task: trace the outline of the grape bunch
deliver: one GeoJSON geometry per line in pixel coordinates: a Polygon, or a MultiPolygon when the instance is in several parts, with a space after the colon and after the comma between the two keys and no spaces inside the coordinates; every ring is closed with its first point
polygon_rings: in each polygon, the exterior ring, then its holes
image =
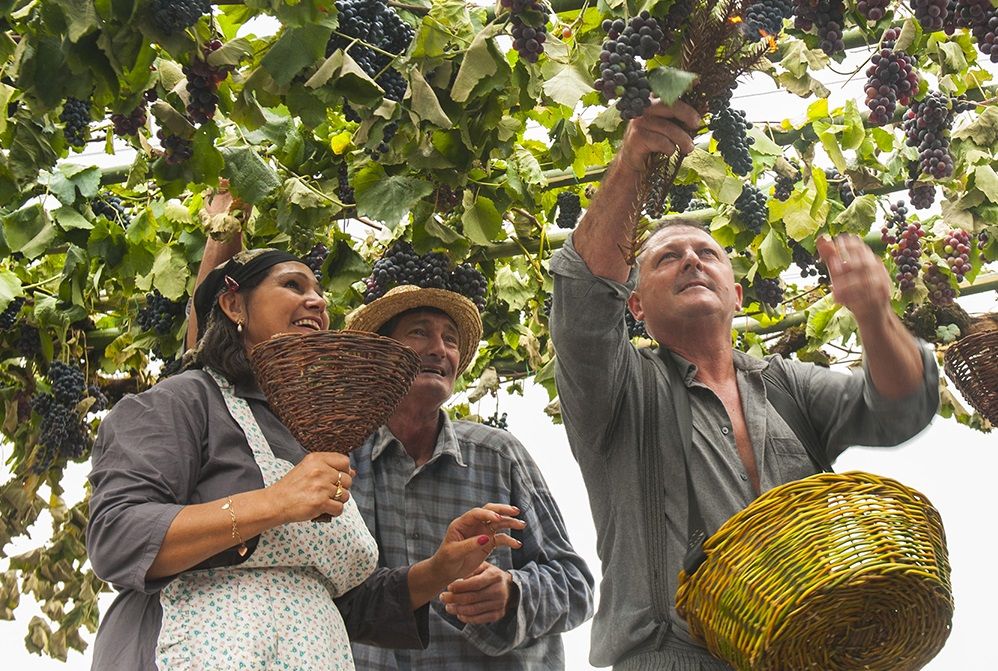
{"type": "Polygon", "coordinates": [[[769,36],[775,37],[782,32],[784,20],[793,17],[793,4],[791,0],[755,0],[744,9],[743,17],[743,33],[750,39],[757,40],[769,36]]]}
{"type": "Polygon", "coordinates": [[[711,131],[723,158],[735,174],[742,176],[746,175],[752,170],[752,160],[748,149],[754,142],[753,138],[747,136],[747,130],[751,128],[752,124],[746,120],[746,112],[739,110],[735,110],[730,107],[730,92],[725,96],[720,97],[711,102],[711,120],[708,127],[711,131]]]}
{"type": "Polygon", "coordinates": [[[842,54],[845,49],[843,34],[845,7],[843,0],[794,0],[795,28],[804,31],[809,31],[814,27],[819,38],[819,46],[828,55],[842,54]]]}
{"type": "Polygon", "coordinates": [[[601,92],[606,101],[617,99],[616,106],[624,120],[640,117],[650,104],[651,87],[647,78],[647,73],[639,59],[649,60],[661,51],[665,35],[657,21],[645,10],[625,23],[623,19],[603,20],[602,27],[608,38],[603,44],[599,62],[600,76],[594,83],[594,87],[601,92]]]}
{"type": "Polygon", "coordinates": [[[38,329],[26,323],[22,323],[14,343],[14,347],[18,355],[30,360],[39,356],[41,352],[41,341],[38,329]]]}
{"type": "Polygon", "coordinates": [[[8,331],[16,324],[18,316],[25,302],[24,298],[19,297],[10,301],[6,308],[0,314],[0,330],[4,331],[8,331]]]}
{"type": "Polygon", "coordinates": [[[507,414],[505,412],[500,416],[497,410],[493,415],[485,419],[482,423],[487,426],[493,427],[498,429],[508,431],[507,414]]]}
{"type": "Polygon", "coordinates": [[[69,406],[75,406],[83,398],[85,386],[85,380],[83,372],[79,367],[63,363],[55,360],[49,367],[47,374],[51,387],[52,394],[57,402],[69,406]]]}
{"type": "Polygon", "coordinates": [[[197,22],[201,16],[211,12],[211,0],[150,0],[149,7],[154,23],[159,30],[168,35],[183,31],[197,22]]]}
{"type": "Polygon", "coordinates": [[[138,311],[137,320],[141,329],[163,335],[169,334],[173,329],[176,320],[185,314],[186,300],[172,301],[164,297],[158,290],[154,289],[152,293],[145,295],[146,305],[138,311]]]}
{"type": "Polygon", "coordinates": [[[869,21],[878,22],[886,16],[887,9],[891,0],[858,0],[856,7],[860,14],[869,21]]]}
{"type": "Polygon", "coordinates": [[[341,161],[338,166],[337,171],[338,184],[336,192],[341,202],[346,205],[355,204],[356,199],[354,190],[349,181],[348,167],[345,161],[341,161]]]}
{"type": "Polygon", "coordinates": [[[915,15],[916,20],[920,23],[925,32],[934,32],[943,30],[946,24],[949,12],[949,0],[911,0],[910,3],[915,15]]]}
{"type": "Polygon", "coordinates": [[[322,272],[322,267],[328,255],[329,251],[327,247],[321,243],[317,243],[301,261],[311,269],[317,281],[321,282],[323,277],[322,272]]]}
{"type": "Polygon", "coordinates": [[[736,210],[741,221],[745,227],[755,233],[759,233],[764,225],[768,220],[768,206],[765,194],[752,184],[746,184],[735,203],[736,210]]]}
{"type": "Polygon", "coordinates": [[[697,184],[673,184],[669,191],[669,211],[676,213],[682,213],[691,208],[692,200],[697,191],[697,184]]]}
{"type": "Polygon", "coordinates": [[[120,198],[111,194],[102,194],[90,200],[91,209],[95,215],[104,217],[110,221],[119,223],[126,228],[130,223],[130,219],[124,207],[120,198]]]}
{"type": "Polygon", "coordinates": [[[827,266],[822,262],[812,253],[796,241],[791,240],[790,245],[793,262],[799,267],[802,278],[815,277],[820,284],[829,284],[829,280],[827,266]]]}
{"type": "Polygon", "coordinates": [[[853,203],[857,195],[853,190],[851,185],[847,178],[834,168],[825,170],[826,181],[830,185],[834,185],[838,190],[839,198],[846,208],[853,203]]]}
{"type": "Polygon", "coordinates": [[[644,321],[640,321],[635,318],[628,307],[625,304],[624,311],[624,316],[628,337],[631,338],[639,337],[641,338],[650,339],[650,336],[646,330],[644,321]]]}
{"type": "Polygon", "coordinates": [[[941,269],[936,264],[930,264],[924,274],[923,279],[929,294],[929,299],[933,305],[944,307],[952,304],[956,296],[956,292],[951,285],[949,279],[941,269]]]}
{"type": "Polygon", "coordinates": [[[128,114],[116,113],[111,115],[114,134],[123,138],[129,136],[137,136],[139,130],[144,127],[147,121],[147,111],[144,102],[128,114]]]}
{"type": "Polygon", "coordinates": [[[920,259],[922,252],[921,239],[925,233],[920,224],[916,222],[907,225],[898,237],[897,245],[890,250],[897,270],[895,278],[903,292],[913,289],[921,267],[920,259]]]}
{"type": "Polygon", "coordinates": [[[220,40],[214,39],[203,46],[202,51],[203,58],[193,60],[183,67],[183,73],[187,78],[186,89],[188,93],[187,114],[195,124],[202,124],[211,120],[216,112],[219,99],[218,92],[219,84],[227,78],[231,70],[231,66],[212,66],[206,61],[209,55],[223,46],[220,40]]]}
{"type": "Polygon", "coordinates": [[[81,459],[90,447],[90,435],[77,409],[77,404],[86,396],[91,396],[96,401],[91,406],[92,411],[104,397],[96,387],[86,387],[83,371],[77,366],[55,361],[50,366],[46,374],[52,393],[36,395],[32,400],[32,409],[41,416],[40,449],[36,454],[33,470],[37,473],[44,473],[58,459],[81,459]]]}
{"type": "Polygon", "coordinates": [[[439,184],[435,190],[434,195],[434,203],[437,210],[441,212],[450,212],[462,204],[464,191],[463,187],[453,188],[446,184],[439,184]]]}
{"type": "Polygon", "coordinates": [[[922,100],[913,102],[910,109],[905,113],[903,127],[906,137],[906,145],[919,149],[918,170],[921,174],[928,175],[936,179],[945,179],[953,175],[953,158],[950,151],[950,133],[955,115],[953,102],[950,97],[933,91],[922,100]]]}
{"type": "Polygon", "coordinates": [[[882,242],[885,244],[894,244],[907,226],[907,220],[908,210],[903,201],[898,201],[890,205],[890,212],[886,218],[885,225],[881,228],[882,236],[882,242]]]}
{"type": "Polygon", "coordinates": [[[957,281],[963,281],[965,275],[970,272],[971,268],[969,257],[971,250],[970,235],[962,229],[954,229],[947,233],[943,241],[943,248],[946,262],[957,281]]]}
{"type": "Polygon", "coordinates": [[[59,118],[64,124],[64,136],[67,143],[71,146],[78,148],[84,147],[86,143],[86,136],[91,118],[91,102],[73,97],[68,97],[65,102],[59,118]]]}
{"type": "Polygon", "coordinates": [[[898,104],[907,106],[918,89],[919,77],[914,68],[914,59],[903,51],[892,49],[900,33],[892,28],[884,32],[881,50],[871,56],[871,65],[866,69],[867,80],[865,86],[866,104],[870,110],[869,122],[874,125],[883,126],[890,122],[898,104]]]}
{"type": "Polygon", "coordinates": [[[782,287],[778,278],[770,278],[756,277],[753,287],[756,296],[760,303],[767,305],[773,308],[777,307],[784,301],[784,292],[782,287]]]}
{"type": "Polygon", "coordinates": [[[501,4],[506,8],[511,10],[512,15],[511,24],[512,46],[522,59],[531,63],[535,63],[543,52],[547,36],[547,17],[542,3],[535,0],[501,0],[501,4]],[[521,7],[518,11],[515,7],[521,7]]]}
{"type": "Polygon", "coordinates": [[[442,253],[436,252],[420,255],[415,252],[409,242],[398,241],[374,264],[371,275],[364,279],[366,288],[364,297],[365,303],[369,303],[384,295],[391,288],[402,285],[413,285],[423,288],[434,288],[447,289],[463,295],[473,302],[480,310],[484,310],[487,282],[482,274],[470,264],[462,264],[451,270],[449,258],[442,253]]]}
{"type": "Polygon", "coordinates": [[[975,39],[979,50],[990,58],[991,62],[998,63],[998,7],[994,7],[988,0],[959,0],[956,5],[959,13],[958,22],[959,26],[969,28],[975,39]]]}
{"type": "Polygon", "coordinates": [[[936,193],[935,187],[932,183],[918,180],[917,175],[918,170],[916,163],[911,163],[909,167],[909,177],[906,181],[906,185],[908,189],[908,198],[912,205],[916,209],[927,209],[931,207],[934,202],[936,193]]]}
{"type": "Polygon", "coordinates": [[[581,202],[579,196],[575,193],[571,191],[563,191],[558,193],[557,200],[557,207],[558,213],[556,221],[558,227],[564,229],[573,229],[576,225],[581,212],[581,202]]]}
{"type": "Polygon", "coordinates": [[[157,137],[160,141],[164,152],[164,160],[169,165],[178,165],[190,159],[193,155],[193,142],[178,135],[172,134],[162,128],[157,131],[157,137]]]}
{"type": "Polygon", "coordinates": [[[774,197],[778,200],[784,202],[788,200],[792,194],[794,187],[802,178],[802,174],[799,167],[795,162],[790,162],[795,172],[790,176],[780,173],[777,174],[774,186],[774,197]]]}

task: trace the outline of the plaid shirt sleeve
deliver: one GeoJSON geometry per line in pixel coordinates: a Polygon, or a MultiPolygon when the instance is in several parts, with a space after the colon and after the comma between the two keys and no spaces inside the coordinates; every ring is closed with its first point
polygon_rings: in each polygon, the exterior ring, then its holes
{"type": "Polygon", "coordinates": [[[502,655],[543,636],[559,634],[577,627],[593,615],[593,577],[584,561],[572,547],[560,512],[538,467],[520,443],[510,435],[515,460],[511,504],[521,509],[521,517],[527,524],[523,531],[512,533],[524,546],[512,553],[514,568],[510,572],[518,593],[515,607],[500,621],[486,625],[464,625],[463,636],[483,653],[492,656],[502,655]]]}

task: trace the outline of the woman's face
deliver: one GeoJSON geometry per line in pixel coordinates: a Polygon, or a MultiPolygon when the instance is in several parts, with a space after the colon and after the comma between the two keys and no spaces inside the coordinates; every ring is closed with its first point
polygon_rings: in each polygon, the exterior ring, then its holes
{"type": "Polygon", "coordinates": [[[304,263],[290,261],[275,265],[265,279],[241,303],[241,313],[234,317],[234,321],[243,320],[243,341],[247,350],[279,333],[307,333],[328,329],[329,319],[326,309],[326,302],[320,286],[311,270],[304,263]]]}

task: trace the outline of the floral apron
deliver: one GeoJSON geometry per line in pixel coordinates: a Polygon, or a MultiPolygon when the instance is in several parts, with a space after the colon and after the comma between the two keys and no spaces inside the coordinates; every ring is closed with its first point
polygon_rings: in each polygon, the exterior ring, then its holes
{"type": "MultiPolygon", "coordinates": [[[[353,499],[348,500],[341,515],[328,522],[305,522],[278,526],[262,533],[251,557],[238,566],[182,573],[159,593],[164,616],[156,650],[156,667],[161,671],[260,671],[278,669],[309,671],[352,671],[354,666],[346,629],[333,599],[359,584],[374,570],[378,557],[377,543],[370,534],[353,499]]],[[[228,409],[245,434],[266,486],[272,485],[292,468],[292,464],[274,456],[246,401],[235,396],[231,385],[214,371],[208,371],[219,386],[228,409]]]]}

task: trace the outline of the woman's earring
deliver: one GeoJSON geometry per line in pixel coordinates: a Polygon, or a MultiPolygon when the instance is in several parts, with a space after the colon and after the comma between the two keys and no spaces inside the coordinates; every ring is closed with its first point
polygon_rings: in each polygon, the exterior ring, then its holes
{"type": "Polygon", "coordinates": [[[241,320],[237,321],[236,329],[239,334],[243,334],[243,321],[240,319],[241,320]]]}

